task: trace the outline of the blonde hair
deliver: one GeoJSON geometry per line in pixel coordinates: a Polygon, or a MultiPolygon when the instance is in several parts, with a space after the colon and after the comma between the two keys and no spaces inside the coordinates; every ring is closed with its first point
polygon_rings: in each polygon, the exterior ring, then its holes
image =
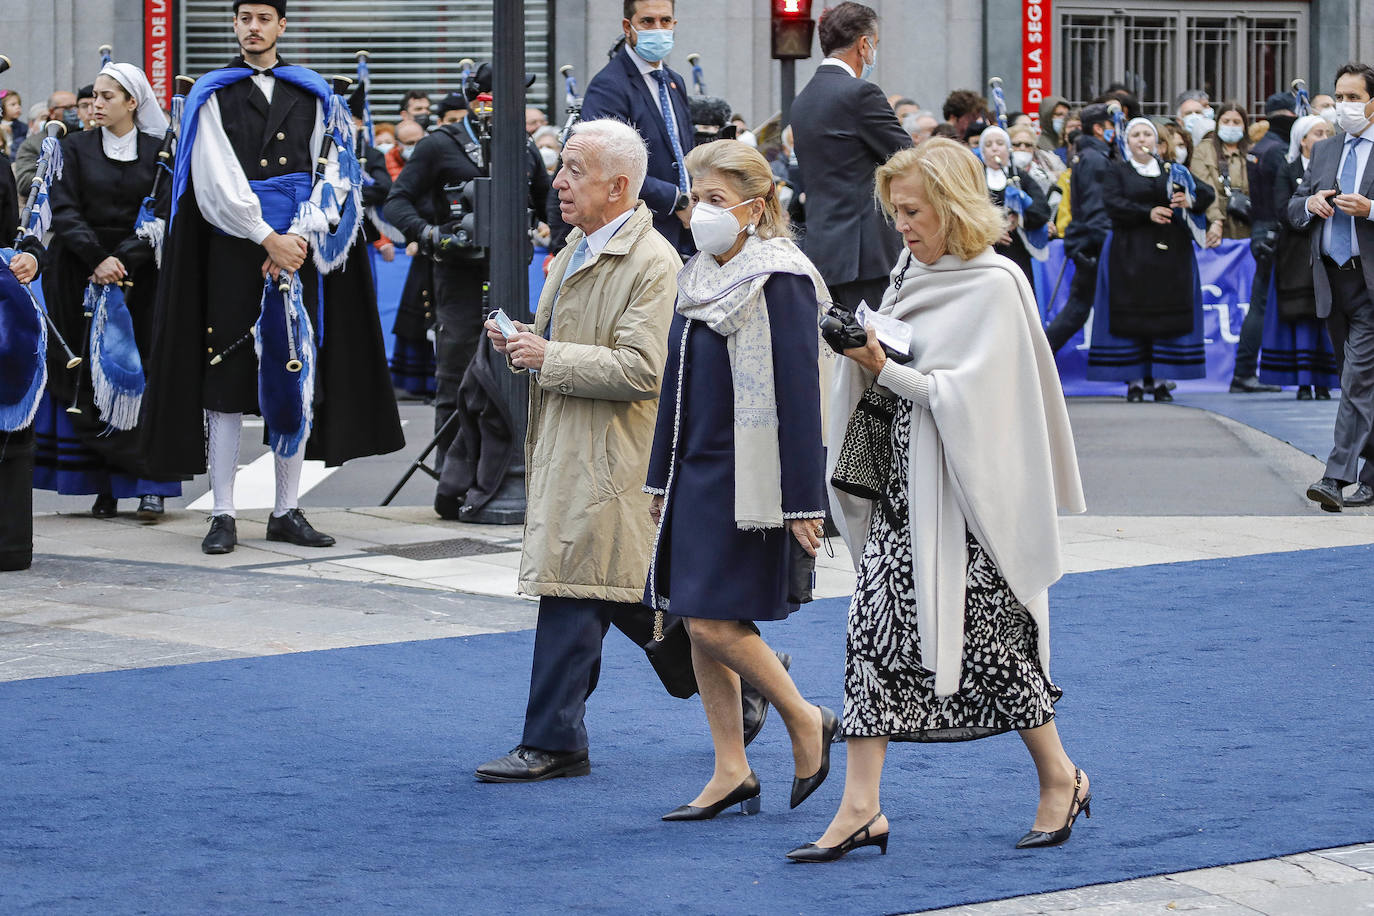
{"type": "Polygon", "coordinates": [[[1039,135],[1032,125],[1024,124],[1013,125],[1006,130],[1013,143],[1018,134],[1028,134],[1033,142],[1037,140],[1039,135]]]}
{"type": "Polygon", "coordinates": [[[762,200],[764,207],[763,214],[756,226],[756,236],[763,239],[792,237],[787,217],[782,209],[775,190],[774,177],[767,161],[757,150],[737,140],[717,140],[696,147],[688,153],[685,161],[687,169],[693,180],[699,180],[709,173],[715,173],[725,179],[744,200],[756,198],[762,200]]]}
{"type": "Polygon", "coordinates": [[[896,212],[891,200],[891,183],[898,178],[913,177],[919,181],[925,196],[938,217],[947,251],[962,260],[969,260],[983,252],[1001,237],[1005,229],[1005,218],[987,197],[983,165],[966,146],[944,138],[932,138],[917,146],[899,151],[877,169],[875,176],[875,194],[890,219],[895,219],[896,212]]]}

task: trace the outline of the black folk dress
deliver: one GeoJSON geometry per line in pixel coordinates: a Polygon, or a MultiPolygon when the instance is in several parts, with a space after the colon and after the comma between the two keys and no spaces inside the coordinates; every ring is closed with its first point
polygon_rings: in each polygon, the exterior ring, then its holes
{"type": "MultiPolygon", "coordinates": [[[[137,429],[113,432],[100,417],[94,402],[89,342],[90,324],[83,312],[84,297],[93,269],[108,257],[117,257],[127,269],[125,298],[146,375],[152,341],[153,313],[158,274],[153,248],[134,232],[141,201],[151,192],[157,168],[158,139],[138,131],[135,160],[121,162],[105,155],[102,128],[74,134],[62,142],[64,164],[62,177],[49,186],[53,217],[49,264],[42,277],[45,302],[64,339],[88,361],[78,370],[66,369],[67,358],[55,340],[49,340],[47,394],[36,421],[35,487],[67,494],[106,494],[121,498],[149,495],[180,496],[180,478],[151,475],[145,468],[137,429]],[[67,412],[74,403],[80,414],[67,412]]],[[[155,214],[166,220],[170,195],[170,175],[163,182],[155,214]]]]}
{"type": "MultiPolygon", "coordinates": [[[[799,607],[787,600],[793,536],[787,528],[742,532],[735,523],[735,463],[732,378],[726,337],[676,314],[669,333],[669,348],[646,489],[665,496],[665,509],[646,591],[646,602],[677,616],[748,621],[784,619],[799,607]]],[[[820,518],[825,514],[824,461],[821,437],[818,336],[814,285],[807,277],[777,273],[763,287],[770,325],[779,429],[778,434],[783,516],[820,518]]]]}

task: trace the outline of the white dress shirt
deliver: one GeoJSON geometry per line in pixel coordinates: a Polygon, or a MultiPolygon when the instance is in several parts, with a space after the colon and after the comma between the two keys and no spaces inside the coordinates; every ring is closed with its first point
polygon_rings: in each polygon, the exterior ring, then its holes
{"type": "Polygon", "coordinates": [[[840,59],[832,57],[827,57],[821,62],[820,66],[831,65],[841,68],[852,77],[858,78],[852,67],[844,61],[840,59]]]}
{"type": "MultiPolygon", "coordinates": [[[[1357,163],[1356,167],[1355,188],[1361,187],[1371,151],[1374,146],[1374,123],[1359,135],[1363,140],[1356,148],[1357,163]]],[[[1337,183],[1339,186],[1339,177],[1349,151],[1348,137],[1341,137],[1341,149],[1336,166],[1337,183]]],[[[1322,228],[1322,251],[1329,256],[1332,220],[1326,219],[1322,228]]],[[[1353,257],[1360,256],[1358,233],[1352,233],[1351,248],[1353,257]]],[[[1304,210],[1306,217],[1302,225],[1305,226],[1313,218],[1310,211],[1304,210]]],[[[1368,219],[1374,220],[1374,209],[1371,209],[1368,219]]]]}
{"type": "MultiPolygon", "coordinates": [[[[251,188],[224,129],[217,94],[212,94],[197,114],[197,134],[192,151],[192,171],[196,201],[204,217],[209,223],[228,235],[261,244],[274,230],[262,218],[260,203],[251,188]]],[[[312,160],[317,157],[324,137],[324,121],[322,107],[316,99],[315,126],[311,137],[312,160]]],[[[251,78],[270,103],[275,85],[275,76],[256,72],[251,78]]],[[[331,150],[329,170],[335,179],[330,185],[337,188],[337,150],[331,150]]]]}
{"type": "Polygon", "coordinates": [[[633,207],[613,219],[605,225],[586,236],[588,251],[588,258],[584,261],[583,266],[598,256],[618,230],[633,214],[633,207]]]}
{"type": "Polygon", "coordinates": [[[102,148],[105,156],[113,161],[124,162],[129,162],[137,159],[137,147],[138,129],[132,128],[122,137],[117,137],[108,127],[101,127],[102,148]]]}

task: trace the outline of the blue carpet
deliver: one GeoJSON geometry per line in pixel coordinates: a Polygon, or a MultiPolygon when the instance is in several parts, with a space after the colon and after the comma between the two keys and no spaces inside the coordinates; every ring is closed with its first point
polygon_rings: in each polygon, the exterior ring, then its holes
{"type": "MultiPolygon", "coordinates": [[[[600,690],[591,703],[594,773],[586,778],[525,786],[476,784],[471,767],[517,743],[532,639],[527,632],[0,684],[0,908],[7,912],[559,912],[815,914],[901,912],[1084,885],[1374,840],[1369,736],[1374,735],[1374,640],[1369,639],[1367,580],[1374,549],[1361,547],[1074,575],[1055,588],[1055,677],[1067,692],[1059,710],[1065,743],[1093,779],[1096,818],[1080,822],[1070,845],[1035,853],[1010,848],[1031,821],[1037,795],[1030,761],[1014,735],[951,746],[893,746],[883,800],[894,826],[889,856],[865,849],[830,867],[789,865],[781,854],[821,832],[841,794],[843,750],[833,779],[797,812],[785,808],[791,768],[784,730],[772,719],[750,755],[764,785],[764,814],[699,824],[662,824],[657,815],[694,795],[710,769],[709,744],[699,704],[664,697],[638,651],[612,632],[600,690]]],[[[796,657],[793,673],[808,697],[839,707],[845,601],[820,602],[765,634],[796,657]]]]}

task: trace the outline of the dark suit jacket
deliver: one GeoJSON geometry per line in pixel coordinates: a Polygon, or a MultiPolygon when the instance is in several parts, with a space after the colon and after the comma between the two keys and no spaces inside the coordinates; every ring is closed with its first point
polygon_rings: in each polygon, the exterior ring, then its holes
{"type": "Polygon", "coordinates": [[[796,98],[791,111],[796,153],[806,193],[807,231],[805,249],[827,283],[832,285],[884,277],[890,272],[901,249],[900,237],[888,224],[873,194],[874,170],[899,150],[913,145],[910,137],[901,127],[878,85],[852,76],[839,66],[822,65],[796,98]]]}
{"type": "MultiPolygon", "coordinates": [[[[625,48],[592,78],[586,89],[581,115],[583,121],[611,117],[634,125],[644,139],[648,149],[647,175],[640,196],[654,213],[654,227],[678,249],[692,251],[690,235],[674,212],[679,190],[677,166],[667,126],[661,114],[658,96],[651,93],[629,50],[625,48]]],[[[669,93],[676,119],[678,137],[684,158],[694,145],[694,129],[690,115],[685,78],[664,66],[669,78],[669,93]]]]}
{"type": "MultiPolygon", "coordinates": [[[[1338,187],[1337,174],[1344,150],[1346,134],[1340,133],[1315,145],[1307,172],[1288,203],[1288,219],[1291,225],[1300,229],[1310,226],[1310,249],[1318,318],[1325,319],[1331,314],[1331,288],[1322,259],[1324,228],[1306,209],[1307,198],[1318,191],[1338,187]]],[[[1356,241],[1360,247],[1362,269],[1366,289],[1374,291],[1374,220],[1355,218],[1356,241]]],[[[1374,198],[1374,155],[1372,155],[1361,179],[1359,193],[1368,198],[1374,198]]]]}

